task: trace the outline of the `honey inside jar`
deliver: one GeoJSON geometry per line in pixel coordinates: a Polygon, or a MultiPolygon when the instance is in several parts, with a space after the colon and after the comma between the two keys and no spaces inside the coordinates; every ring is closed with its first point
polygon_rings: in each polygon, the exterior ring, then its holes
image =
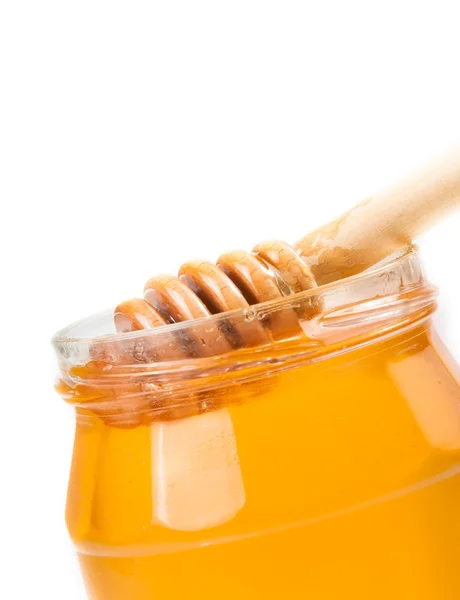
{"type": "Polygon", "coordinates": [[[308,598],[319,600],[385,598],[454,600],[460,583],[457,506],[460,499],[460,392],[457,369],[431,326],[436,294],[424,278],[414,250],[368,273],[247,310],[120,336],[94,337],[92,332],[105,323],[89,322],[57,335],[55,342],[62,370],[61,392],[77,409],[77,424],[66,521],[81,564],[89,596],[93,600],[308,598]],[[289,334],[237,349],[223,345],[219,354],[175,359],[177,346],[224,333],[243,336],[257,324],[288,322],[294,312],[299,326],[289,334]],[[315,303],[323,308],[312,317],[310,308],[315,303]]]}

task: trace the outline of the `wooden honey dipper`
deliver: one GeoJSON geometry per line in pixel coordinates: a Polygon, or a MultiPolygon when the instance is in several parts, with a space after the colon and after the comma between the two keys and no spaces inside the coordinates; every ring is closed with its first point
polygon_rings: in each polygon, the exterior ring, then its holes
{"type": "MultiPolygon", "coordinates": [[[[154,328],[171,323],[192,320],[270,300],[274,300],[363,271],[405,246],[460,204],[460,151],[456,150],[432,163],[423,170],[360,204],[332,223],[306,236],[293,247],[281,242],[266,242],[255,247],[252,253],[238,251],[221,256],[216,265],[206,261],[196,261],[183,264],[177,276],[160,276],[149,280],[145,286],[144,299],[136,299],[120,304],[115,311],[115,324],[119,332],[154,328]]],[[[192,531],[219,525],[233,518],[245,504],[245,493],[230,411],[224,408],[169,422],[151,423],[152,465],[154,480],[154,515],[159,522],[171,529],[192,531]]],[[[214,325],[207,329],[206,336],[184,345],[173,338],[167,348],[153,348],[148,360],[173,360],[179,358],[219,354],[241,345],[255,345],[269,341],[271,336],[286,327],[285,315],[281,324],[272,319],[268,329],[259,322],[245,323],[244,330],[223,333],[214,325]]],[[[460,422],[454,398],[446,411],[448,422],[438,422],[428,406],[411,406],[415,417],[428,440],[448,448],[460,448],[460,422]]]]}
{"type": "MultiPolygon", "coordinates": [[[[270,241],[257,245],[252,252],[237,251],[221,255],[216,264],[206,261],[194,261],[183,264],[177,277],[169,275],[152,278],[145,284],[144,299],[136,299],[120,304],[115,311],[116,331],[123,332],[151,328],[167,324],[200,318],[236,309],[245,309],[254,304],[274,300],[361,272],[408,245],[417,237],[460,205],[460,147],[434,161],[418,172],[359,204],[333,222],[309,234],[292,247],[282,241],[270,241]]],[[[238,340],[238,331],[231,339],[225,340],[213,330],[203,345],[192,348],[195,355],[208,355],[239,344],[254,345],[268,340],[268,333],[259,323],[251,327],[245,327],[244,340],[238,340]]],[[[269,322],[272,333],[287,326],[283,315],[284,323],[269,322]]]]}

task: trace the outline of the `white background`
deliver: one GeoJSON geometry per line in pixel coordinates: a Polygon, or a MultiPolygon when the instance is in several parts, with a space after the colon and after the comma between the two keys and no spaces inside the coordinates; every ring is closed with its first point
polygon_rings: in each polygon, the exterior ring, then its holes
{"type": "MultiPolygon", "coordinates": [[[[460,140],[460,118],[458,2],[251,1],[211,2],[30,1],[4,0],[0,9],[0,191],[1,296],[0,531],[2,560],[0,597],[10,600],[82,600],[85,596],[62,518],[73,435],[72,411],[52,390],[56,372],[49,340],[54,331],[72,321],[140,293],[146,278],[177,269],[183,260],[196,257],[215,258],[221,251],[241,247],[249,249],[262,238],[296,239],[460,140]]],[[[421,243],[429,276],[441,289],[440,329],[452,350],[460,359],[460,312],[457,308],[460,217],[454,217],[425,236],[421,243]]]]}

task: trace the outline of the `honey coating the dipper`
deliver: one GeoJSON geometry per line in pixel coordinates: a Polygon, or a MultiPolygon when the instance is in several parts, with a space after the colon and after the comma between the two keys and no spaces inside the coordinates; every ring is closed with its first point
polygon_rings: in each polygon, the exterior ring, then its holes
{"type": "MultiPolygon", "coordinates": [[[[156,316],[144,323],[150,328],[165,323],[175,323],[209,316],[238,309],[248,309],[251,305],[283,299],[287,295],[311,289],[317,286],[310,270],[299,256],[288,244],[281,242],[266,242],[255,247],[254,252],[237,251],[222,255],[216,265],[206,261],[195,261],[186,263],[180,268],[178,276],[161,276],[150,279],[145,285],[144,298],[148,305],[142,314],[148,314],[152,306],[156,316]]],[[[227,336],[231,347],[250,346],[267,342],[274,337],[288,335],[299,329],[293,312],[284,312],[282,322],[277,322],[276,316],[271,319],[268,327],[255,323],[249,332],[245,330],[245,340],[240,337],[237,330],[227,336]]],[[[116,315],[123,314],[126,327],[118,330],[122,332],[140,328],[136,313],[142,300],[133,300],[132,305],[126,301],[116,309],[116,315]]],[[[203,340],[202,353],[221,353],[221,348],[212,345],[225,342],[219,338],[219,342],[203,340]]],[[[199,355],[201,350],[195,350],[199,355]]]]}

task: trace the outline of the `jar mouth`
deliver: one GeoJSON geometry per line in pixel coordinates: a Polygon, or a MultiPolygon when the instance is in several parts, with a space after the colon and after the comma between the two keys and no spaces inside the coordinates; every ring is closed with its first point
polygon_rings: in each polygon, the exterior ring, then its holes
{"type": "Polygon", "coordinates": [[[373,283],[386,274],[394,279],[396,274],[400,276],[400,290],[424,283],[424,278],[419,259],[418,250],[414,244],[399,252],[388,257],[379,263],[360,273],[300,292],[288,295],[279,300],[273,300],[255,304],[246,309],[237,309],[193,320],[168,324],[159,327],[123,333],[116,332],[113,317],[115,309],[110,309],[75,322],[55,333],[51,341],[57,352],[62,348],[82,344],[93,344],[132,340],[143,338],[161,338],[166,331],[170,333],[186,332],[207,325],[217,325],[229,319],[246,321],[261,321],[269,315],[312,302],[316,298],[347,293],[354,288],[373,283]]]}
{"type": "Polygon", "coordinates": [[[393,336],[426,320],[435,311],[437,290],[426,283],[416,249],[412,247],[362,273],[272,302],[257,304],[246,310],[236,310],[201,319],[123,334],[116,334],[112,310],[76,323],[56,334],[52,341],[58,357],[61,374],[58,390],[68,402],[83,410],[89,410],[114,426],[129,427],[149,423],[154,419],[176,419],[213,410],[252,394],[257,395],[274,384],[274,375],[284,370],[330,358],[393,336]]]}

